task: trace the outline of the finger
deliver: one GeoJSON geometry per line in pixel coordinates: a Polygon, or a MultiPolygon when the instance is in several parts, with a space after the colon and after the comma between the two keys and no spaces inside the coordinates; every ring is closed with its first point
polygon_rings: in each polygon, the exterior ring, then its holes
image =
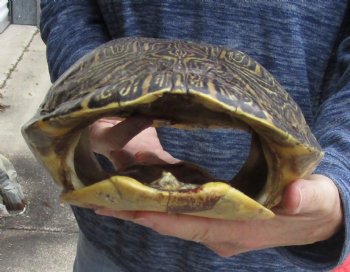
{"type": "Polygon", "coordinates": [[[96,208],[95,213],[101,215],[114,217],[125,220],[130,221],[134,219],[135,217],[135,213],[137,212],[131,211],[118,211],[106,209],[97,209],[96,208]]]}
{"type": "Polygon", "coordinates": [[[328,212],[328,210],[333,209],[333,202],[335,203],[338,198],[338,191],[336,187],[332,181],[328,178],[324,176],[318,175],[313,175],[306,179],[299,179],[287,186],[284,192],[283,197],[281,203],[279,207],[280,208],[279,212],[284,212],[288,214],[312,214],[316,215],[320,212],[328,212]]]}
{"type": "Polygon", "coordinates": [[[147,151],[143,152],[139,152],[135,154],[135,161],[142,164],[166,164],[166,161],[163,160],[158,157],[155,153],[151,152],[146,152],[147,151]]]}
{"type": "Polygon", "coordinates": [[[300,180],[301,197],[300,212],[302,214],[315,213],[320,212],[323,214],[334,214],[341,211],[341,206],[338,188],[331,179],[325,176],[321,175],[312,175],[306,180],[300,180]]]}
{"type": "Polygon", "coordinates": [[[275,213],[291,215],[296,214],[300,211],[301,197],[301,193],[300,184],[298,182],[294,182],[290,184],[284,189],[284,191],[282,197],[282,199],[279,205],[273,209],[275,213]]]}
{"type": "Polygon", "coordinates": [[[181,160],[176,159],[173,157],[167,152],[163,150],[162,150],[154,152],[142,151],[135,154],[135,161],[139,163],[146,164],[173,164],[178,162],[181,160]]]}
{"type": "Polygon", "coordinates": [[[213,251],[218,255],[222,257],[231,257],[248,251],[251,250],[243,246],[238,243],[215,243],[213,244],[206,244],[204,245],[213,251]]]}
{"type": "Polygon", "coordinates": [[[111,151],[109,157],[110,160],[113,164],[117,170],[122,170],[131,165],[135,163],[135,160],[132,154],[124,150],[120,150],[116,151],[111,151]]]}
{"type": "Polygon", "coordinates": [[[107,128],[104,136],[104,140],[105,140],[110,149],[121,149],[133,138],[142,131],[151,126],[152,120],[148,118],[140,117],[130,117],[119,123],[113,127],[107,128]]]}
{"type": "Polygon", "coordinates": [[[110,126],[113,126],[120,122],[124,120],[124,118],[114,117],[105,117],[107,118],[102,118],[97,120],[96,122],[102,122],[100,123],[110,124],[110,126]]]}
{"type": "Polygon", "coordinates": [[[175,237],[186,240],[189,240],[201,243],[211,243],[216,242],[214,237],[218,237],[214,234],[215,228],[211,228],[211,224],[214,220],[206,218],[183,215],[162,213],[158,212],[144,212],[138,211],[134,212],[126,211],[114,211],[103,209],[101,210],[96,210],[95,212],[100,215],[111,216],[121,219],[134,222],[135,223],[146,227],[151,228],[161,234],[175,237]]]}
{"type": "MultiPolygon", "coordinates": [[[[207,246],[221,256],[231,256],[247,251],[279,246],[299,244],[305,244],[309,242],[305,237],[296,243],[294,239],[287,235],[281,223],[276,222],[263,226],[267,222],[232,221],[220,220],[184,215],[151,212],[127,211],[113,211],[105,209],[95,210],[98,215],[112,216],[124,220],[131,221],[135,223],[152,229],[160,234],[175,237],[200,243],[207,246]]],[[[295,233],[294,227],[292,227],[293,233],[295,233]]]]}
{"type": "Polygon", "coordinates": [[[90,147],[92,151],[102,154],[108,157],[111,150],[115,150],[122,149],[128,141],[140,132],[152,124],[151,119],[136,117],[126,119],[123,121],[104,119],[100,119],[94,123],[89,127],[90,147]]]}

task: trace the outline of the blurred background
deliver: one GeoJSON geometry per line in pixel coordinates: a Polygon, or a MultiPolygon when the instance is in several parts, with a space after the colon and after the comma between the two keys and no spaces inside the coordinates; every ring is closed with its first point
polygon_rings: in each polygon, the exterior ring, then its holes
{"type": "Polygon", "coordinates": [[[0,153],[10,160],[17,173],[17,182],[21,187],[27,203],[25,211],[9,211],[9,215],[0,217],[0,272],[22,272],[36,271],[61,272],[72,271],[78,230],[69,206],[63,204],[59,202],[60,189],[55,185],[50,177],[33,156],[23,140],[21,133],[21,126],[31,118],[42,101],[51,84],[47,68],[45,52],[45,46],[42,41],[38,29],[40,10],[39,0],[0,0],[0,153]]]}

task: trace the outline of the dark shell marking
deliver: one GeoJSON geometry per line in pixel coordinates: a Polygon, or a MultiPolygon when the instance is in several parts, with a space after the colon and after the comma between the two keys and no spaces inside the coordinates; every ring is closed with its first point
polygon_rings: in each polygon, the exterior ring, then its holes
{"type": "Polygon", "coordinates": [[[42,106],[42,118],[51,120],[83,109],[82,100],[88,98],[88,108],[99,108],[111,103],[131,101],[145,94],[164,89],[169,91],[180,90],[186,93],[197,92],[212,96],[212,98],[259,119],[287,133],[299,142],[309,146],[319,148],[318,144],[312,135],[297,104],[293,100],[268,71],[247,55],[234,49],[226,49],[222,47],[188,42],[142,38],[125,38],[107,43],[86,56],[76,64],[62,77],[53,86],[42,106]]]}

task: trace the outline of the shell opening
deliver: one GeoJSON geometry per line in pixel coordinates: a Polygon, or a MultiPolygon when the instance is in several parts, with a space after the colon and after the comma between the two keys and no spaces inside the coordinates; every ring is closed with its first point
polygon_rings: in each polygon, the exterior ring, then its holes
{"type": "Polygon", "coordinates": [[[184,97],[176,94],[165,94],[152,101],[146,100],[136,106],[132,105],[116,110],[112,104],[111,109],[100,114],[96,114],[90,119],[85,119],[85,127],[101,117],[117,117],[121,118],[135,115],[146,116],[154,120],[153,124],[155,127],[162,126],[169,126],[186,129],[205,128],[216,128],[239,129],[251,134],[251,147],[246,161],[242,166],[240,170],[231,180],[223,181],[209,175],[206,170],[187,162],[179,165],[149,165],[145,166],[137,165],[122,171],[116,171],[106,159],[93,153],[90,149],[87,130],[83,131],[69,150],[69,161],[68,165],[70,176],[70,182],[74,189],[79,189],[107,179],[113,176],[129,176],[148,186],[159,190],[170,191],[158,184],[163,184],[162,175],[168,172],[175,177],[174,183],[180,182],[181,186],[172,184],[169,188],[178,188],[174,190],[194,190],[207,182],[218,181],[229,183],[234,188],[263,204],[267,203],[266,198],[267,192],[275,191],[276,183],[270,181],[274,178],[270,176],[271,168],[266,159],[268,150],[264,149],[261,137],[246,123],[222,110],[213,109],[211,104],[198,97],[189,95],[184,97]],[[169,105],[166,112],[164,104],[169,105]],[[158,183],[153,181],[162,180],[158,183]]]}
{"type": "Polygon", "coordinates": [[[256,200],[263,190],[265,186],[268,173],[268,168],[259,137],[255,132],[252,132],[250,152],[246,161],[242,166],[239,172],[229,181],[220,180],[212,176],[204,169],[190,162],[181,162],[176,164],[154,165],[134,165],[120,171],[116,170],[108,159],[98,154],[93,153],[90,148],[87,129],[75,140],[70,149],[67,161],[69,170],[71,183],[75,189],[79,189],[107,179],[113,176],[127,176],[132,178],[147,186],[163,191],[194,191],[204,184],[209,182],[218,181],[228,183],[233,187],[250,197],[256,200]]]}

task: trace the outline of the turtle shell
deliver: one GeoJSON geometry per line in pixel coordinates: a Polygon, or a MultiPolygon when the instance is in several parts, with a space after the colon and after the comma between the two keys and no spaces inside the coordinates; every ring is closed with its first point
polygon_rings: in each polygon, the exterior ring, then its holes
{"type": "Polygon", "coordinates": [[[23,128],[23,134],[32,151],[50,172],[56,183],[63,187],[62,199],[71,204],[86,207],[101,207],[120,210],[141,210],[184,213],[215,218],[248,220],[274,217],[270,208],[278,204],[284,187],[295,179],[310,175],[324,154],[310,130],[298,105],[267,70],[243,52],[218,46],[175,40],[166,40],[134,37],[114,40],[99,47],[76,63],[53,84],[37,113],[23,128]],[[102,171],[88,145],[88,136],[84,129],[99,118],[116,116],[124,118],[134,115],[152,117],[155,126],[169,125],[186,129],[223,127],[227,128],[244,129],[252,134],[251,148],[247,161],[237,175],[229,182],[220,181],[207,174],[205,170],[187,162],[171,165],[134,166],[130,169],[108,173],[102,171]],[[184,178],[189,177],[196,182],[184,178]]]}

